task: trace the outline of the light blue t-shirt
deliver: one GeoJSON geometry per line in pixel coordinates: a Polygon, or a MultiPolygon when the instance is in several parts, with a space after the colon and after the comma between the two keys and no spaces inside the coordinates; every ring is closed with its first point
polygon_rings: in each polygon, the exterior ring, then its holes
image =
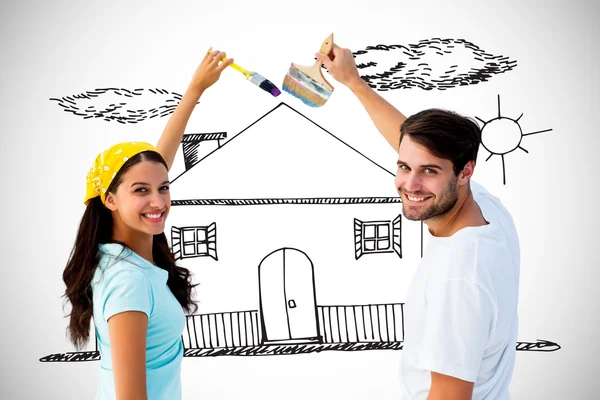
{"type": "Polygon", "coordinates": [[[183,347],[181,336],[185,326],[185,316],[181,306],[166,284],[168,275],[166,271],[150,263],[129,249],[119,244],[99,244],[100,260],[92,282],[93,298],[93,316],[101,359],[100,364],[100,384],[96,395],[97,400],[112,400],[116,399],[108,324],[108,319],[115,314],[126,311],[140,311],[148,314],[148,330],[146,340],[146,380],[148,400],[177,400],[182,398],[180,376],[183,347]]]}

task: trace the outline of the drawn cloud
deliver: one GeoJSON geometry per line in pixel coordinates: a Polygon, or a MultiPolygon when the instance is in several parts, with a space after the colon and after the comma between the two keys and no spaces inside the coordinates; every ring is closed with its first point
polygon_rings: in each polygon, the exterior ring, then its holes
{"type": "Polygon", "coordinates": [[[58,102],[58,105],[68,112],[86,119],[99,118],[109,122],[115,121],[123,124],[128,123],[138,123],[156,117],[164,117],[172,114],[182,98],[180,94],[162,89],[138,89],[130,90],[122,88],[103,88],[60,98],[50,98],[50,100],[58,102]]]}
{"type": "MultiPolygon", "coordinates": [[[[425,90],[444,90],[460,86],[472,85],[487,81],[494,75],[513,70],[516,66],[516,61],[504,56],[487,53],[474,44],[462,39],[446,39],[434,38],[421,41],[417,44],[401,45],[377,45],[353,52],[361,77],[373,88],[379,91],[418,88],[425,90]]],[[[162,89],[148,89],[101,88],[82,93],[49,100],[56,101],[63,110],[86,119],[99,118],[109,122],[115,121],[124,124],[128,123],[132,124],[141,122],[157,117],[164,117],[172,114],[182,98],[180,94],[162,89]]]]}
{"type": "Polygon", "coordinates": [[[357,66],[362,78],[373,88],[379,91],[386,91],[396,89],[403,89],[420,88],[424,90],[444,90],[461,86],[472,85],[487,81],[494,75],[513,70],[516,66],[516,61],[501,55],[494,55],[486,52],[474,44],[462,39],[446,39],[434,38],[421,41],[417,44],[401,45],[383,45],[369,46],[365,49],[353,52],[357,66]]]}

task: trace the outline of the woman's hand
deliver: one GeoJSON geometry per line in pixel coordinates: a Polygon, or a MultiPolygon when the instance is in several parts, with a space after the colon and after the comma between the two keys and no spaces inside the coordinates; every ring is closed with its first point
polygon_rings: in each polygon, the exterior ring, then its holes
{"type": "Polygon", "coordinates": [[[233,59],[228,59],[224,62],[220,60],[226,57],[225,52],[219,51],[212,51],[212,47],[206,53],[202,61],[196,70],[193,76],[190,84],[190,88],[198,93],[202,93],[216,82],[220,77],[222,71],[233,62],[233,59]]]}
{"type": "Polygon", "coordinates": [[[170,118],[156,146],[166,162],[168,171],[172,167],[176,154],[179,147],[190,116],[203,92],[218,80],[222,71],[233,62],[233,59],[228,59],[224,62],[220,61],[225,57],[225,53],[220,51],[212,51],[212,48],[207,51],[202,61],[194,73],[190,83],[180,102],[170,118]]]}

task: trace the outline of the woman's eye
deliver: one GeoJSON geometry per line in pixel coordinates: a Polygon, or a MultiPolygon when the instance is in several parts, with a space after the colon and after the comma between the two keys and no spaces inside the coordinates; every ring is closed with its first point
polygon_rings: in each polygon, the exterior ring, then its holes
{"type": "Polygon", "coordinates": [[[134,191],[137,192],[141,192],[139,193],[144,192],[148,190],[145,188],[138,188],[134,191]]]}
{"type": "Polygon", "coordinates": [[[168,186],[164,186],[159,189],[165,191],[163,190],[168,190],[171,188],[168,186]]]}

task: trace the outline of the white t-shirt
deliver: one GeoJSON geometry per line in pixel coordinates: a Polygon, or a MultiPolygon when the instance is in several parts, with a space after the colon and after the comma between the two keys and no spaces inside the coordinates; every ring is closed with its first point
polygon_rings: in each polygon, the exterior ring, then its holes
{"type": "Polygon", "coordinates": [[[518,324],[517,306],[519,286],[520,252],[518,238],[511,216],[499,201],[480,185],[471,181],[473,195],[489,225],[463,228],[450,237],[431,237],[417,271],[410,286],[404,310],[405,334],[400,376],[404,399],[425,400],[431,387],[431,371],[451,376],[474,383],[473,400],[486,399],[502,400],[509,399],[509,384],[513,373],[516,351],[518,324]]]}

